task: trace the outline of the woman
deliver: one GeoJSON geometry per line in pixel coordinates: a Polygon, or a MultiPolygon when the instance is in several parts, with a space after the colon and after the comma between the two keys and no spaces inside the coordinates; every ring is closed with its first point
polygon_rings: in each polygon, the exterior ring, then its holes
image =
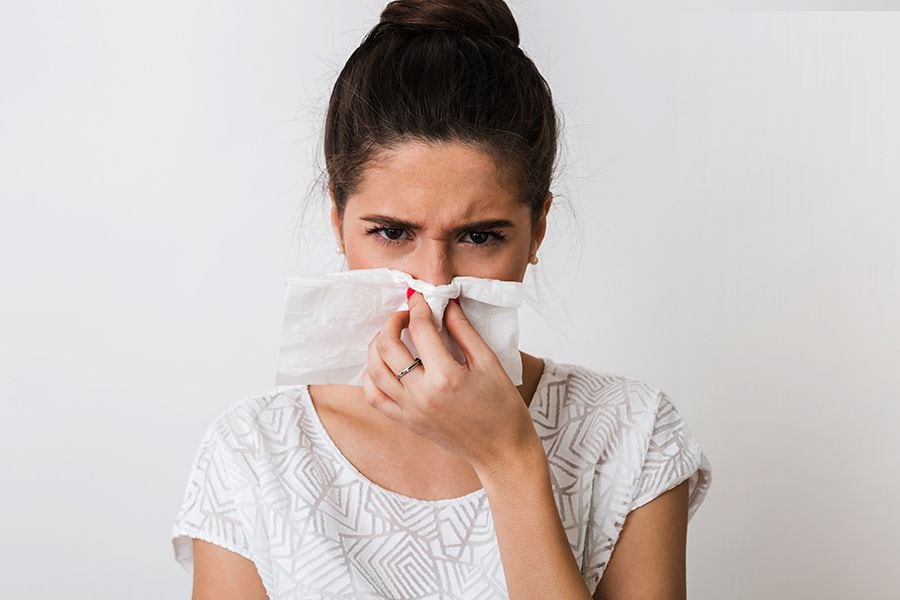
{"type": "MultiPolygon", "coordinates": [[[[639,381],[522,353],[523,383],[515,387],[494,355],[454,302],[445,311],[446,328],[466,354],[466,365],[456,362],[440,339],[421,294],[409,297],[409,310],[394,313],[370,343],[363,386],[298,385],[239,401],[213,422],[198,451],[184,503],[172,531],[177,559],[194,574],[194,598],[431,598],[650,599],[686,597],[685,560],[687,522],[704,498],[711,479],[710,464],[666,394],[639,381]],[[413,357],[399,337],[407,327],[421,356],[413,357]]],[[[528,264],[536,264],[552,199],[550,186],[557,141],[556,113],[546,81],[518,46],[518,28],[502,0],[393,1],[340,73],[331,97],[325,129],[325,150],[334,232],[351,270],[390,266],[439,286],[459,275],[522,281],[528,264]]]]}

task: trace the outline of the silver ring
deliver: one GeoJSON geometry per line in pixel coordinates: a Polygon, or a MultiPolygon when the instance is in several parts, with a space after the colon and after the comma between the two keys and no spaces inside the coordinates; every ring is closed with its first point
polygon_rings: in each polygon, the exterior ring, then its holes
{"type": "Polygon", "coordinates": [[[398,380],[400,379],[410,371],[423,363],[417,356],[414,361],[408,366],[398,373],[397,376],[398,380]]]}

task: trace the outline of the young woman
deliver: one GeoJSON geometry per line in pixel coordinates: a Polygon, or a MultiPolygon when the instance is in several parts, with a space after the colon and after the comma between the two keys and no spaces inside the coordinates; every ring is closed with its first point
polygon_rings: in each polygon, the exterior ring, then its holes
{"type": "MultiPolygon", "coordinates": [[[[185,499],[172,530],[176,559],[194,574],[194,598],[408,599],[685,599],[686,527],[712,482],[709,462],[666,393],[628,377],[522,353],[523,383],[516,387],[456,302],[445,310],[446,328],[466,354],[467,364],[457,363],[442,342],[419,293],[409,297],[409,310],[394,313],[370,343],[363,386],[293,385],[239,401],[213,421],[196,454],[185,499]],[[420,355],[414,358],[399,337],[407,327],[420,355]]],[[[523,281],[528,264],[536,264],[553,198],[550,189],[557,144],[557,119],[549,88],[531,60],[520,50],[516,20],[502,0],[389,2],[377,24],[350,57],[334,85],[325,126],[325,150],[334,232],[350,270],[389,266],[440,286],[461,275],[523,281]]]]}

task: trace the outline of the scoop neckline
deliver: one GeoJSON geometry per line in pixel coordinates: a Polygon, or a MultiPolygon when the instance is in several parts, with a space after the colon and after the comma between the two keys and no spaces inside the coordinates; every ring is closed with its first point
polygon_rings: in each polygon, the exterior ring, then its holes
{"type": "MultiPolygon", "coordinates": [[[[483,496],[486,492],[484,486],[464,495],[450,498],[430,499],[415,498],[384,487],[373,481],[360,472],[356,467],[343,453],[333,440],[321,421],[308,389],[308,384],[300,384],[298,387],[311,415],[314,426],[340,464],[347,468],[363,485],[377,490],[383,494],[408,503],[414,503],[427,506],[438,506],[463,503],[483,496]]],[[[534,408],[537,403],[538,393],[547,385],[556,365],[551,359],[543,357],[544,367],[528,408],[533,420],[535,415],[534,408]]]]}

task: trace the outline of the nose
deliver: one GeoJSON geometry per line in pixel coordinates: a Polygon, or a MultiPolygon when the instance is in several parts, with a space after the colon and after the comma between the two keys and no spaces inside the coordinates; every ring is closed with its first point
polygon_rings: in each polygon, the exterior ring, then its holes
{"type": "Polygon", "coordinates": [[[452,280],[453,274],[443,270],[438,273],[431,271],[412,270],[407,272],[415,279],[428,282],[435,286],[446,285],[452,280]]]}
{"type": "Polygon", "coordinates": [[[416,279],[429,282],[433,285],[447,285],[455,275],[455,269],[452,258],[445,249],[438,244],[431,244],[417,249],[407,265],[407,272],[416,279]]]}

